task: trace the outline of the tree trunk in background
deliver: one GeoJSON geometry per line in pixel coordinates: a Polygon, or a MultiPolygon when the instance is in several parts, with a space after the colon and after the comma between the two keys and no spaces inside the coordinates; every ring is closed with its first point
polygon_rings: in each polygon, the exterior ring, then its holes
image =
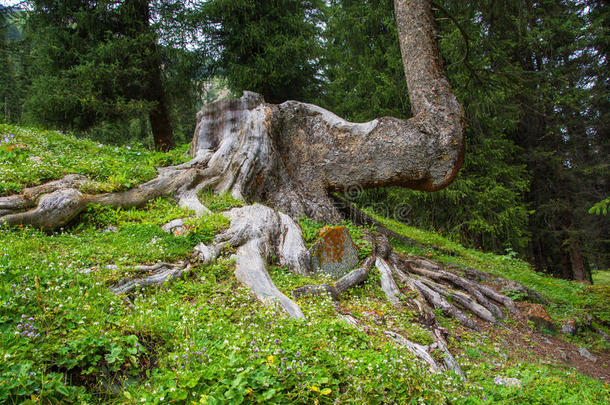
{"type": "Polygon", "coordinates": [[[569,254],[571,266],[572,279],[578,281],[582,281],[592,283],[592,279],[591,272],[586,269],[580,249],[578,241],[574,238],[569,239],[569,254]]]}
{"type": "Polygon", "coordinates": [[[159,53],[156,36],[150,26],[150,9],[148,0],[126,0],[123,6],[126,11],[123,23],[127,25],[124,30],[135,38],[139,38],[143,43],[141,51],[142,64],[145,71],[143,79],[142,98],[155,104],[149,113],[149,118],[153,135],[154,144],[156,149],[165,151],[171,149],[174,145],[173,133],[169,113],[164,96],[161,67],[161,59],[159,53]]]}
{"type": "MultiPolygon", "coordinates": [[[[560,277],[567,280],[573,280],[572,273],[572,264],[570,259],[570,253],[568,249],[562,248],[559,253],[560,257],[561,270],[561,274],[555,275],[555,277],[560,277]]],[[[540,269],[544,268],[541,265],[540,269]]]]}
{"type": "Polygon", "coordinates": [[[164,97],[162,88],[163,84],[161,80],[161,74],[159,66],[155,64],[155,67],[151,66],[150,82],[151,84],[149,91],[150,101],[156,101],[155,107],[149,112],[149,116],[155,147],[158,150],[166,151],[170,149],[174,146],[174,141],[172,128],[169,114],[164,97]]]}

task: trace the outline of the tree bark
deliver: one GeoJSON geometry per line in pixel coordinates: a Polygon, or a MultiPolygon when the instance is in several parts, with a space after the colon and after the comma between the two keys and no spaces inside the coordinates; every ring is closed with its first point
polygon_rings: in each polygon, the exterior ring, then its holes
{"type": "Polygon", "coordinates": [[[150,26],[150,6],[148,0],[126,0],[123,5],[126,17],[123,21],[125,25],[124,30],[127,34],[144,42],[140,55],[144,71],[144,81],[142,91],[143,99],[155,103],[149,113],[149,117],[155,148],[159,150],[166,151],[174,147],[174,141],[170,118],[164,94],[161,67],[161,60],[157,43],[157,38],[150,26]]]}
{"type": "Polygon", "coordinates": [[[572,279],[577,281],[581,281],[587,283],[592,284],[592,277],[590,272],[585,266],[578,242],[576,238],[572,237],[569,241],[569,255],[571,266],[572,279]]]}
{"type": "Polygon", "coordinates": [[[153,138],[155,149],[162,151],[167,151],[175,146],[174,142],[173,133],[168,112],[162,95],[156,98],[157,104],[149,113],[149,120],[151,125],[151,129],[153,133],[153,138]]]}

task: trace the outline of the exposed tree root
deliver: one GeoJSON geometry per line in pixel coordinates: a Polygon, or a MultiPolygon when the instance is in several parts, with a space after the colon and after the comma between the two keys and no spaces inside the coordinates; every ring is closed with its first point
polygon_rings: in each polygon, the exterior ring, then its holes
{"type": "MultiPolygon", "coordinates": [[[[390,303],[397,308],[405,306],[421,314],[423,323],[431,332],[435,342],[431,347],[418,345],[391,331],[383,332],[424,360],[434,370],[442,369],[427,352],[433,347],[443,351],[444,367],[461,374],[459,367],[449,351],[445,339],[446,331],[440,327],[432,308],[437,308],[471,329],[480,330],[476,322],[463,311],[469,311],[484,321],[494,323],[505,315],[491,299],[506,306],[511,312],[514,305],[510,299],[481,284],[463,278],[442,268],[439,264],[420,258],[406,258],[394,253],[385,235],[370,236],[373,242],[374,254],[366,259],[359,268],[353,270],[332,284],[308,285],[296,289],[292,294],[298,298],[308,295],[328,294],[337,302],[343,292],[365,281],[374,264],[380,273],[380,285],[390,303]],[[405,288],[411,292],[405,294],[405,288]]],[[[212,245],[201,244],[195,247],[193,257],[204,263],[212,262],[224,251],[234,252],[236,278],[243,284],[250,288],[257,299],[264,303],[278,304],[290,317],[303,319],[304,315],[297,303],[280,291],[274,284],[267,271],[267,266],[273,258],[277,258],[280,264],[295,273],[306,275],[310,273],[308,253],[304,245],[300,227],[288,216],[263,205],[252,205],[233,209],[225,213],[231,220],[230,228],[216,237],[212,245]]],[[[149,275],[119,282],[110,288],[116,293],[124,293],[139,287],[162,283],[180,276],[189,268],[185,263],[170,264],[160,263],[153,266],[138,266],[135,270],[149,275]]],[[[358,321],[347,319],[357,326],[358,321]]]]}
{"type": "MultiPolygon", "coordinates": [[[[461,371],[457,363],[449,351],[444,337],[446,332],[439,324],[431,308],[441,309],[445,315],[452,317],[465,326],[475,330],[480,330],[475,321],[466,314],[464,310],[470,311],[486,322],[497,323],[496,318],[503,319],[504,315],[500,309],[491,299],[506,306],[511,313],[518,314],[515,306],[511,299],[482,284],[476,283],[444,270],[439,264],[420,258],[404,258],[393,252],[385,235],[380,235],[375,238],[375,254],[367,259],[362,267],[349,273],[333,285],[309,285],[298,288],[292,294],[298,297],[328,293],[337,301],[343,291],[365,281],[373,261],[380,274],[380,285],[388,301],[395,307],[407,306],[421,314],[423,323],[430,329],[435,340],[435,347],[443,351],[445,367],[461,375],[461,371]],[[412,293],[404,294],[399,285],[400,283],[412,293]],[[453,290],[448,284],[463,289],[464,291],[453,290]],[[451,304],[447,298],[458,305],[451,304]]],[[[429,347],[418,345],[391,331],[385,331],[387,335],[408,349],[423,360],[434,370],[439,370],[439,367],[428,353],[429,347]]],[[[353,317],[341,316],[348,322],[356,326],[361,326],[353,317]]]]}
{"type": "Polygon", "coordinates": [[[192,267],[184,262],[179,262],[175,264],[161,263],[149,266],[138,266],[134,267],[135,271],[142,274],[148,274],[144,277],[140,277],[131,279],[125,279],[121,280],[110,287],[111,291],[116,294],[121,294],[129,292],[137,288],[141,288],[161,284],[180,277],[192,267]]]}
{"type": "Polygon", "coordinates": [[[361,266],[353,270],[339,279],[332,285],[328,284],[312,285],[307,285],[297,288],[291,293],[297,298],[305,296],[317,296],[323,294],[329,294],[335,301],[339,300],[340,295],[346,290],[359,284],[366,280],[368,273],[375,263],[375,257],[369,257],[363,262],[361,266]]]}
{"type": "Polygon", "coordinates": [[[268,273],[267,266],[273,256],[279,258],[280,265],[285,266],[292,272],[300,274],[309,274],[309,257],[303,241],[300,229],[296,223],[288,216],[263,205],[251,205],[230,210],[226,214],[231,220],[231,225],[229,229],[215,238],[215,243],[210,246],[200,245],[196,247],[196,256],[205,263],[215,259],[223,249],[228,246],[235,249],[236,268],[235,275],[240,282],[250,288],[256,297],[264,303],[277,303],[293,318],[304,318],[303,313],[296,303],[284,294],[275,286],[268,273]]]}

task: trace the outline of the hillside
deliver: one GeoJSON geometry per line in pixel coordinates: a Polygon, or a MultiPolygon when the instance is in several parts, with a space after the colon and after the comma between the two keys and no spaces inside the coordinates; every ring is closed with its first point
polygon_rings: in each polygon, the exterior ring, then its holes
{"type": "MultiPolygon", "coordinates": [[[[530,265],[511,254],[500,256],[469,249],[433,233],[418,230],[386,218],[376,217],[385,227],[404,237],[391,240],[394,248],[403,254],[436,261],[461,272],[479,273],[485,283],[515,299],[522,315],[508,318],[492,326],[480,323],[480,332],[467,329],[436,310],[443,327],[449,330],[448,346],[465,374],[465,379],[451,372],[435,373],[385,334],[389,330],[424,346],[434,341],[415,312],[389,305],[379,284],[379,273],[373,270],[366,281],[343,294],[337,305],[328,297],[304,297],[297,300],[307,320],[288,319],[278,307],[261,305],[233,276],[234,262],[227,255],[208,265],[193,264],[179,279],[119,296],[111,292],[109,285],[138,273],[138,265],[189,260],[195,245],[212,241],[230,222],[221,212],[244,203],[228,196],[205,193],[199,198],[214,214],[197,218],[169,199],[158,198],[142,208],[126,210],[91,205],[76,221],[55,234],[24,226],[0,229],[0,344],[4,361],[0,365],[0,401],[4,403],[288,403],[569,404],[610,403],[610,340],[610,287],[564,281],[534,272],[530,265]],[[526,316],[530,309],[542,307],[557,329],[537,328],[526,316]],[[160,228],[169,221],[190,216],[187,234],[175,235],[160,228]],[[581,327],[573,337],[562,333],[560,327],[571,319],[581,327]],[[358,321],[358,328],[343,320],[347,315],[358,321]]],[[[184,162],[183,148],[167,153],[151,152],[136,146],[107,146],[56,132],[0,124],[0,195],[8,195],[71,173],[83,174],[94,180],[84,186],[87,192],[121,191],[155,177],[155,167],[184,162]]],[[[309,278],[291,274],[277,264],[270,268],[270,276],[287,296],[297,287],[330,281],[324,278],[309,278]]],[[[323,224],[303,217],[300,222],[307,243],[312,243],[323,224]]],[[[357,243],[365,229],[346,221],[345,225],[357,243]]],[[[358,242],[360,259],[366,256],[367,244],[358,242]]],[[[439,361],[443,353],[431,351],[439,361]]]]}

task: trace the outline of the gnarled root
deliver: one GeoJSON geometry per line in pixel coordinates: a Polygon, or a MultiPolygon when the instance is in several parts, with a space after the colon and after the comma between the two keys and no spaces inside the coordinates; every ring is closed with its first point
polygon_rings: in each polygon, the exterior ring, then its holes
{"type": "MultiPolygon", "coordinates": [[[[463,325],[474,330],[481,330],[475,320],[467,315],[466,311],[473,313],[483,321],[496,324],[496,318],[503,319],[504,315],[498,304],[504,305],[511,313],[518,314],[515,306],[511,299],[482,284],[464,278],[446,270],[439,264],[422,258],[404,257],[393,251],[385,235],[369,236],[373,242],[375,253],[364,262],[363,266],[349,273],[334,284],[308,285],[296,289],[292,294],[297,297],[327,293],[337,300],[342,292],[364,281],[367,277],[373,262],[380,274],[380,286],[389,302],[396,307],[407,307],[421,314],[422,323],[430,330],[435,341],[434,345],[426,346],[415,344],[394,331],[384,331],[385,334],[423,360],[434,372],[443,368],[429,354],[429,349],[438,348],[443,354],[444,368],[452,370],[459,375],[463,375],[461,369],[448,349],[445,339],[447,331],[441,327],[432,308],[441,309],[445,315],[453,317],[463,325]]],[[[344,314],[340,316],[355,327],[364,327],[357,319],[350,315],[344,314]]]]}
{"type": "Polygon", "coordinates": [[[59,180],[23,190],[20,194],[6,197],[0,197],[0,224],[5,224],[10,226],[21,225],[31,225],[49,231],[65,226],[86,208],[88,204],[99,204],[105,206],[128,208],[142,206],[151,200],[163,195],[173,195],[185,207],[189,204],[188,208],[192,209],[199,213],[209,212],[202,204],[191,199],[197,185],[193,185],[193,181],[198,178],[199,169],[195,167],[183,168],[176,166],[164,168],[158,177],[139,186],[129,191],[94,195],[82,193],[79,189],[90,181],[82,176],[74,175],[69,175],[59,180]]]}
{"type": "Polygon", "coordinates": [[[239,208],[235,208],[225,213],[231,220],[231,226],[227,231],[217,236],[212,246],[199,245],[196,249],[197,257],[205,262],[215,259],[223,248],[230,246],[236,250],[235,255],[236,263],[235,276],[242,283],[251,289],[255,296],[264,303],[272,303],[277,302],[291,317],[300,318],[305,317],[298,305],[279,290],[274,284],[267,271],[267,264],[273,256],[278,257],[280,265],[285,266],[292,272],[300,274],[309,274],[309,263],[308,254],[303,242],[300,229],[296,223],[288,216],[263,205],[251,205],[239,208]]]}
{"type": "Polygon", "coordinates": [[[318,296],[324,294],[329,294],[333,300],[338,301],[341,294],[348,289],[357,285],[366,280],[368,273],[375,263],[375,257],[371,256],[364,261],[361,266],[348,273],[332,284],[306,285],[293,290],[292,294],[296,299],[305,296],[318,296]]]}
{"type": "MultiPolygon", "coordinates": [[[[284,294],[275,286],[268,273],[267,265],[273,256],[279,258],[279,264],[286,267],[292,272],[305,275],[309,273],[309,262],[308,253],[304,245],[300,228],[290,217],[263,205],[250,205],[239,208],[235,208],[225,213],[232,222],[228,230],[216,236],[214,243],[210,245],[200,244],[195,247],[192,258],[204,263],[212,262],[227,248],[235,249],[236,268],[235,273],[236,279],[252,290],[253,294],[263,303],[278,303],[289,316],[296,318],[305,317],[298,305],[284,294]]],[[[143,287],[154,284],[159,284],[181,276],[191,266],[180,262],[175,264],[161,263],[151,266],[138,266],[133,269],[140,273],[148,273],[149,276],[122,280],[111,287],[112,291],[117,294],[129,292],[137,287],[143,287]]]]}
{"type": "Polygon", "coordinates": [[[136,266],[132,270],[147,276],[130,279],[125,279],[121,280],[110,287],[111,291],[116,294],[121,294],[129,292],[137,288],[147,287],[153,285],[158,285],[180,277],[192,267],[184,262],[179,262],[174,264],[166,263],[158,263],[154,265],[146,266],[148,265],[136,266]]]}

